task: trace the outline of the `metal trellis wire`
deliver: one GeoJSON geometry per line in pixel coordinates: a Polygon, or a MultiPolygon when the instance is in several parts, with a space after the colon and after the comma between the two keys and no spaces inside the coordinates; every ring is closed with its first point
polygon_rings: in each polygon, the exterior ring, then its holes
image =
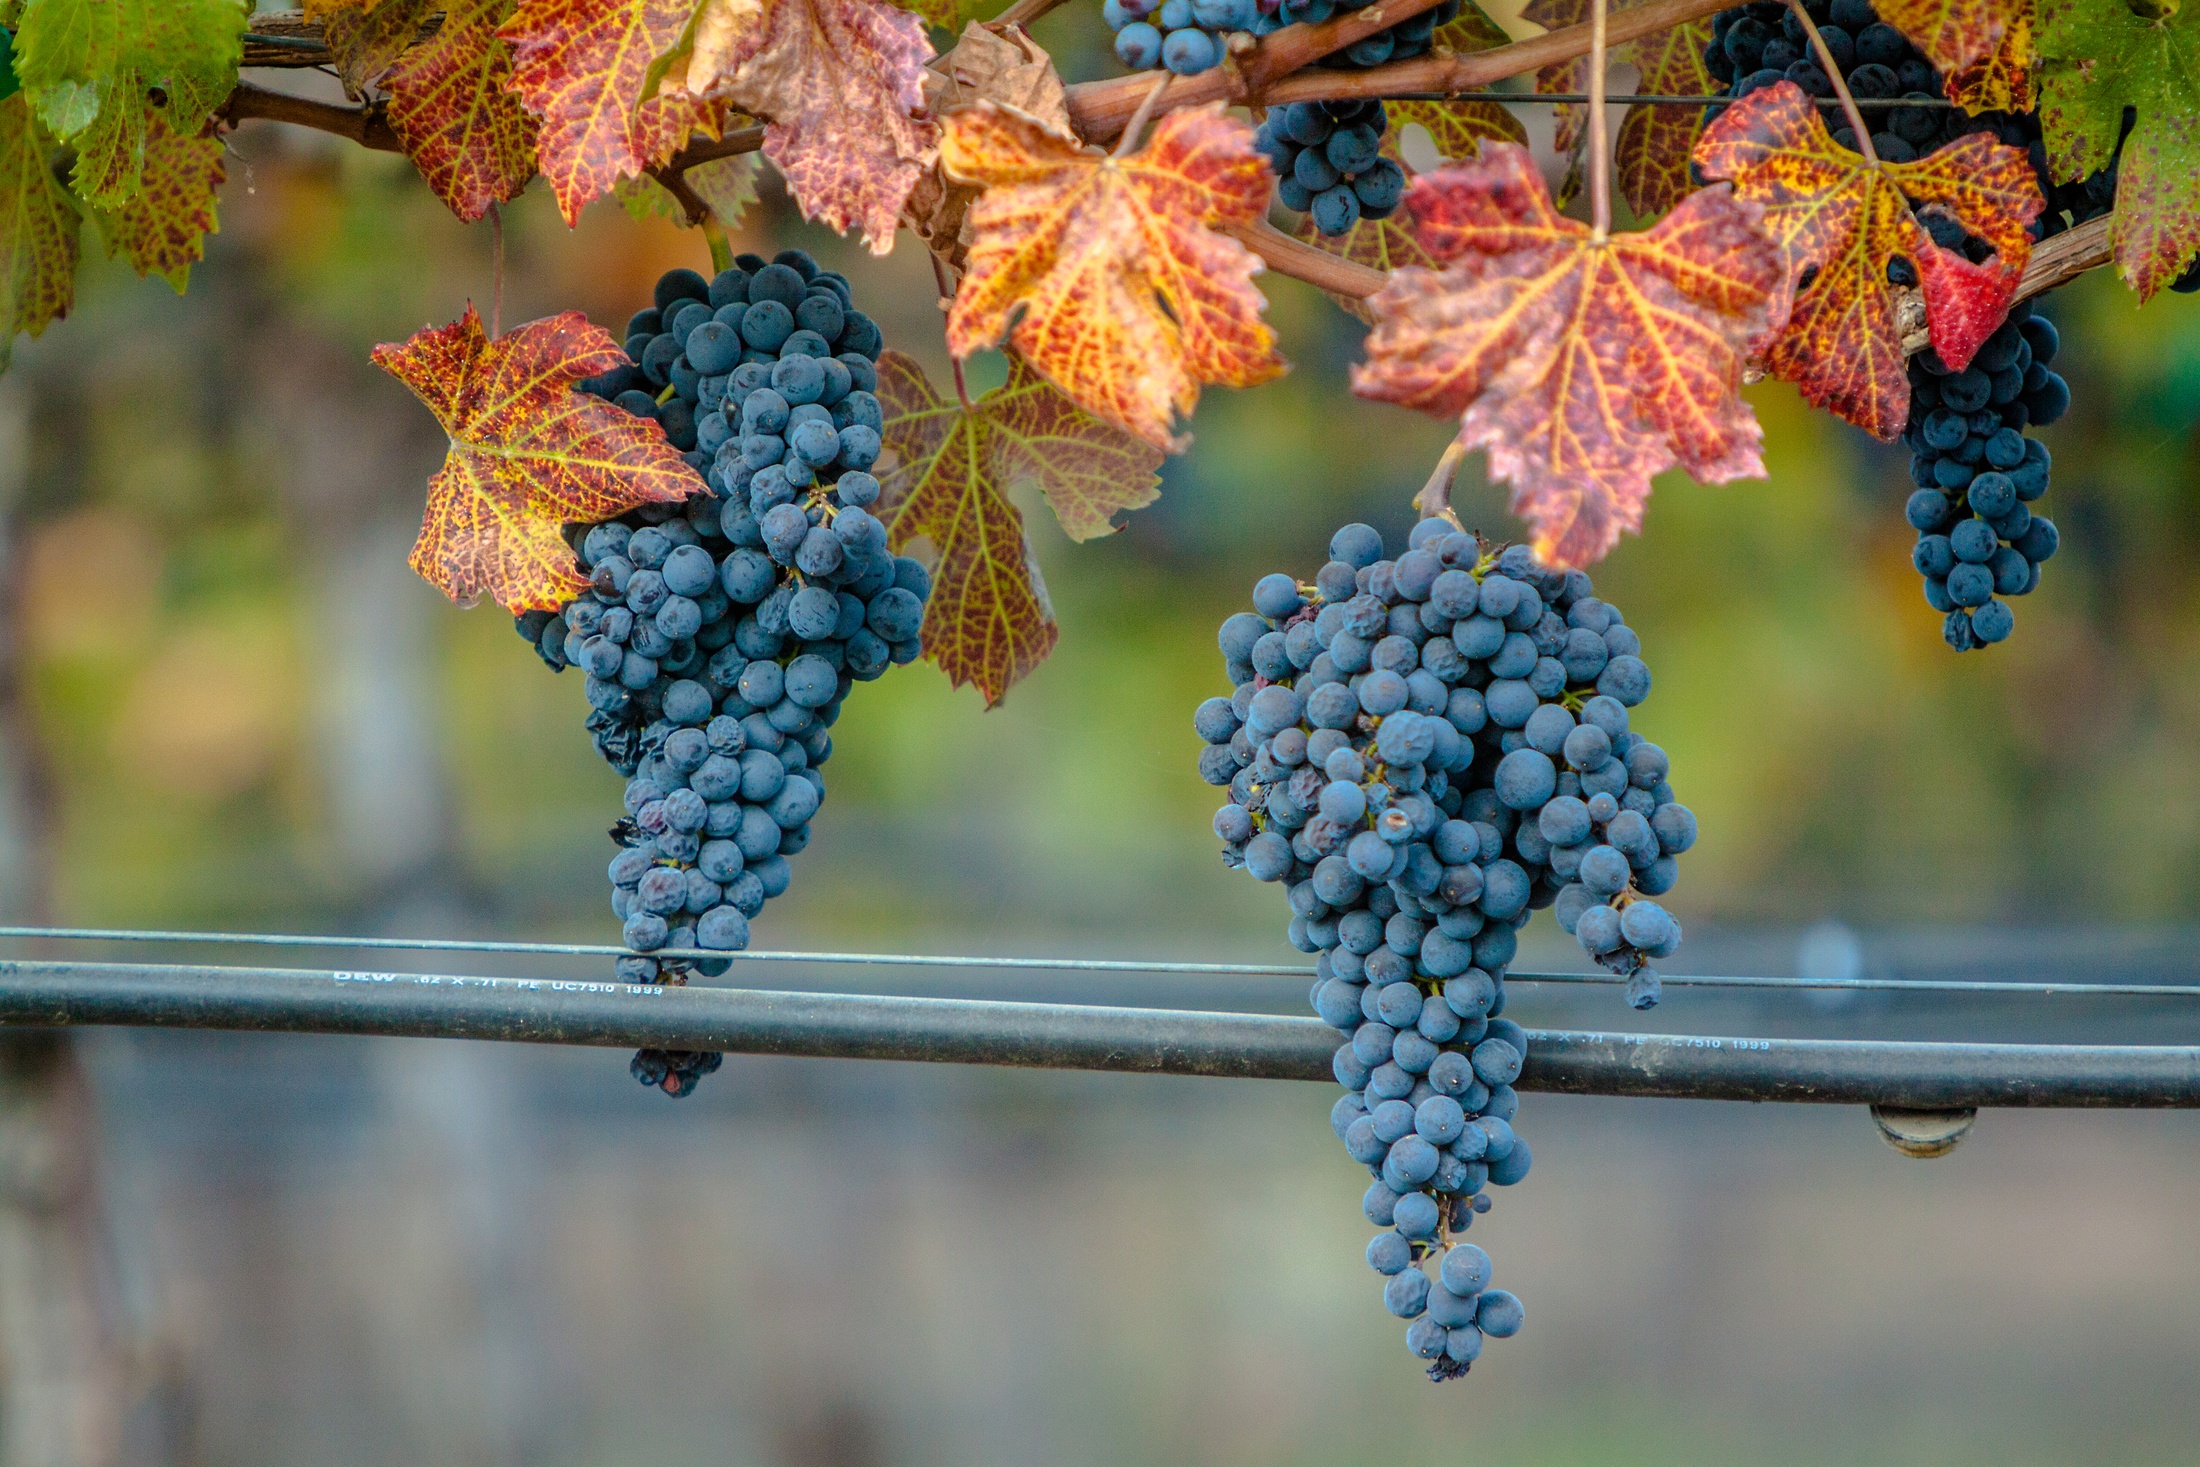
{"type": "MultiPolygon", "coordinates": [[[[14,958],[0,961],[0,1025],[106,1025],[426,1037],[1298,1080],[1328,1080],[1338,1032],[1311,1018],[1107,1006],[654,985],[580,979],[14,958]]],[[[2001,1106],[2200,1108],[2200,1047],[1779,1039],[1534,1030],[1520,1089],[1595,1095],[1862,1104],[1916,1111],[2001,1106]]],[[[77,941],[145,941],[469,951],[562,956],[621,952],[588,945],[8,927],[0,937],[77,941]]],[[[709,956],[785,962],[1311,976],[1311,969],[1257,965],[893,954],[758,952],[709,956]]],[[[2200,996],[2200,985],[1674,977],[1668,986],[2183,997],[2200,996]]],[[[1598,975],[1518,974],[1508,982],[1606,982],[1598,975]]]]}

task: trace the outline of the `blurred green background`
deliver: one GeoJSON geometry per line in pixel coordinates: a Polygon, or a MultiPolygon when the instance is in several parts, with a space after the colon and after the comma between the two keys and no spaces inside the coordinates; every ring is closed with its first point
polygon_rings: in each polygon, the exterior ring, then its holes
{"type": "MultiPolygon", "coordinates": [[[[2200,1461],[2196,1129],[2182,1117],[1994,1115],[1946,1162],[1902,1162],[1852,1113],[1529,1098],[1538,1172],[1477,1233],[1529,1305],[1530,1330],[1444,1392],[1423,1385],[1359,1260],[1358,1180],[1323,1129],[1321,1090],[734,1060],[683,1107],[631,1085],[619,1056],[416,1043],[104,1035],[89,1045],[125,1314],[140,1337],[146,1460],[261,1462],[2110,1462],[2200,1461]]],[[[398,160],[259,125],[235,136],[221,230],[184,299],[93,259],[78,308],[0,377],[6,532],[8,891],[18,914],[76,924],[614,940],[603,870],[621,785],[589,749],[578,675],[551,676],[493,607],[456,610],[403,565],[440,433],[366,352],[489,298],[490,231],[457,225],[398,160]]],[[[1667,748],[1704,832],[1670,900],[1690,934],[1672,969],[1793,971],[1799,933],[1833,934],[1836,966],[2093,967],[2139,954],[2187,980],[2200,851],[2200,562],[2193,539],[2200,302],[2167,295],[2143,309],[2103,271],[2054,295],[2076,407],[2046,433],[2063,546],[2003,647],[1950,654],[1908,561],[1903,456],[1761,383],[1769,480],[1706,489],[1673,474],[1595,578],[1641,633],[1657,684],[1637,723],[1667,748]]],[[[1263,277],[1292,374],[1258,391],[1209,391],[1157,503],[1108,541],[1072,546],[1035,499],[1023,505],[1063,630],[1057,653],[995,712],[920,664],[863,689],[836,730],[830,799],[759,944],[1287,959],[1282,901],[1217,861],[1189,712],[1222,684],[1213,630],[1269,569],[1311,573],[1338,523],[1363,518],[1396,537],[1449,428],[1348,393],[1363,327],[1313,290],[1263,277]]],[[[506,321],[572,308],[615,326],[667,267],[708,263],[700,238],[599,203],[568,233],[539,187],[507,212],[506,321]]],[[[1674,1001],[1641,1017],[1607,995],[1522,1002],[1528,1020],[1617,1028],[2193,1037],[2162,1009],[1988,1011],[1674,1001]]],[[[736,248],[806,247],[847,274],[889,338],[946,381],[935,286],[913,245],[881,261],[802,223],[770,182],[736,248]]],[[[1034,995],[1293,1009],[1295,985],[1095,987],[1045,979],[1034,995]]],[[[1097,5],[1043,23],[1071,75],[1096,75],[1097,5]]],[[[1518,529],[1474,462],[1455,496],[1465,522],[1503,539],[1518,529]]],[[[1579,965],[1539,919],[1536,961],[1579,965]]]]}

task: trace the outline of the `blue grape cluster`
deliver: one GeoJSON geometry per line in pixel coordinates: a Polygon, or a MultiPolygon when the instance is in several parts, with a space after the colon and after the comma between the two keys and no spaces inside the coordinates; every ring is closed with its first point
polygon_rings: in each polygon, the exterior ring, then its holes
{"type": "MultiPolygon", "coordinates": [[[[771,264],[751,255],[710,282],[688,269],[669,272],[629,331],[637,362],[581,387],[658,421],[706,472],[709,494],[569,530],[589,588],[555,613],[526,612],[517,623],[551,668],[581,667],[597,751],[629,781],[609,877],[629,956],[617,960],[617,975],[629,982],[685,982],[691,963],[647,956],[662,948],[742,950],[763,904],[789,887],[788,857],[805,848],[825,787],[820,768],[833,751],[830,731],[852,686],[916,658],[931,577],[919,561],[890,553],[883,524],[869,511],[881,488],[869,470],[879,453],[875,328],[828,286],[836,313],[811,308],[794,286],[828,279],[804,253],[788,252],[771,264]],[[662,404],[635,380],[666,385],[662,404]]],[[[642,1050],[632,1066],[640,1081],[683,1096],[719,1062],[717,1054],[642,1050]]],[[[728,968],[724,959],[691,964],[711,976],[728,968]]]]}
{"type": "Polygon", "coordinates": [[[1257,132],[1255,147],[1268,159],[1277,177],[1277,197],[1287,208],[1308,213],[1324,235],[1343,236],[1363,219],[1382,220],[1396,211],[1408,183],[1400,164],[1380,154],[1381,144],[1389,122],[1380,100],[1293,103],[1270,109],[1257,132]]]}
{"type": "Polygon", "coordinates": [[[1202,73],[1221,63],[1226,51],[1226,37],[1234,31],[1263,36],[1280,27],[1278,0],[1104,0],[1103,17],[1116,36],[1114,51],[1124,66],[1141,71],[1164,67],[1175,75],[1189,76],[1202,73]]]}
{"type": "Polygon", "coordinates": [[[1507,1337],[1522,1325],[1520,1301],[1489,1284],[1488,1256],[1456,1239],[1491,1202],[1484,1186],[1516,1184],[1530,1169],[1529,1147],[1512,1129],[1527,1032],[1501,1015],[1519,927],[1546,905],[1602,965],[1629,976],[1629,997],[1641,1007],[1656,1000],[1656,975],[1647,963],[1678,946],[1680,925],[1651,898],[1671,888],[1697,823],[1671,796],[1666,755],[1628,729],[1628,712],[1651,688],[1638,639],[1582,572],[1546,569],[1519,545],[1499,552],[1444,518],[1418,523],[1405,554],[1387,559],[1380,533],[1361,523],[1339,529],[1313,586],[1271,574],[1254,587],[1254,611],[1228,617],[1218,637],[1234,695],[1207,699],[1195,713],[1201,777],[1230,791],[1213,824],[1228,863],[1288,889],[1291,943],[1318,956],[1313,1010],[1348,1036],[1333,1065],[1348,1092],[1331,1113],[1335,1133],[1374,1177],[1362,1205],[1380,1233],[1367,1250],[1392,1312],[1411,1321],[1406,1342],[1438,1381],[1466,1373],[1487,1336],[1507,1337]]]}
{"type": "Polygon", "coordinates": [[[2054,325],[2020,301],[1963,372],[1952,374],[1930,349],[1910,358],[1911,415],[1903,438],[1912,450],[1906,518],[1918,535],[1912,554],[1929,604],[1944,616],[1943,637],[1958,652],[2002,642],[2013,631],[2014,615],[2006,599],[2031,593],[2060,542],[2055,523],[2030,508],[2048,487],[2051,458],[2045,445],[2022,434],[2027,425],[2054,422],[2067,408],[2071,396],[2063,378],[2049,367],[2060,342],[2054,325]]]}

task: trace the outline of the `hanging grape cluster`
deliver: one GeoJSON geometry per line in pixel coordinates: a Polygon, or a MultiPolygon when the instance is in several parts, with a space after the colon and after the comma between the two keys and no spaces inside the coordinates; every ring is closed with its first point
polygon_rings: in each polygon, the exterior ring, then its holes
{"type": "MultiPolygon", "coordinates": [[[[870,470],[881,451],[875,363],[883,342],[874,323],[851,306],[845,281],[794,250],[769,263],[750,254],[709,281],[689,269],[669,272],[627,330],[630,364],[580,387],[661,424],[713,491],[680,505],[653,505],[569,533],[591,587],[557,612],[526,612],[518,625],[552,668],[581,667],[597,751],[629,781],[609,874],[629,956],[617,960],[618,976],[632,982],[684,982],[692,970],[722,974],[728,961],[649,956],[663,949],[743,950],[763,904],[789,887],[788,857],[807,846],[841,705],[853,686],[915,659],[931,577],[919,561],[889,553],[885,528],[869,510],[881,490],[870,470]]],[[[717,1054],[642,1050],[632,1065],[637,1078],[679,1097],[719,1063],[717,1054]]]]}
{"type": "Polygon", "coordinates": [[[1314,1012],[1348,1036],[1333,1063],[1346,1094],[1331,1119],[1349,1154],[1373,1174],[1362,1205],[1380,1232],[1367,1249],[1391,1312],[1410,1321],[1406,1342],[1438,1381],[1466,1373],[1486,1338],[1515,1334],[1524,1316],[1515,1296],[1491,1288],[1488,1255],[1457,1238],[1490,1203],[1485,1186],[1518,1183],[1530,1170],[1530,1149],[1512,1128],[1528,1035],[1502,1013],[1519,928],[1544,905],[1602,966],[1627,976],[1630,1001],[1647,1008],[1658,996],[1652,960],[1676,949],[1681,926],[1654,898],[1671,888],[1697,822],[1672,796],[1665,753],[1629,729],[1629,712],[1651,689],[1638,638],[1581,571],[1543,568],[1523,546],[1497,552],[1447,519],[1428,518],[1395,560],[1369,525],[1345,525],[1312,586],[1272,574],[1255,585],[1252,610],[1226,619],[1218,637],[1234,695],[1209,699],[1195,711],[1201,777],[1231,795],[1213,821],[1227,863],[1287,888],[1292,944],[1317,956],[1314,1012]]]}
{"type": "MultiPolygon", "coordinates": [[[[1943,616],[1943,637],[1958,652],[1978,649],[2007,639],[2016,619],[2007,599],[2030,594],[2060,542],[2054,523],[2029,508],[2047,489],[2052,455],[2026,431],[2059,420],[2070,404],[2068,384],[2050,365],[2060,341],[2054,325],[2022,301],[1962,372],[1952,372],[1928,349],[1907,364],[1912,410],[1902,438],[1912,452],[1906,518],[1919,535],[1912,552],[1928,604],[1943,616]]],[[[2046,205],[2032,232],[2043,239],[2110,212],[2116,194],[2118,160],[2085,179],[2059,184],[2050,175],[2037,114],[1970,113],[1941,104],[1942,78],[1915,46],[1863,0],[1808,0],[1806,6],[1852,94],[1862,103],[1898,99],[1914,105],[1859,110],[1883,120],[1870,139],[1878,156],[1908,162],[1965,135],[1984,132],[2027,153],[2046,205]]],[[[1818,99],[1834,97],[1833,87],[1798,17],[1785,4],[1758,1],[1717,14],[1705,64],[1735,98],[1786,80],[1818,99]]],[[[1937,211],[1918,218],[1937,245],[1982,263],[1993,248],[1937,211]]],[[[1897,257],[1887,270],[1891,283],[1911,288],[1920,283],[1913,263],[1897,257]]],[[[1856,148],[1854,130],[1844,125],[1832,134],[1843,147],[1856,148]]],[[[2200,288],[2197,273],[2172,288],[2200,288]]]]}
{"type": "Polygon", "coordinates": [[[1330,237],[1346,234],[1362,220],[1388,219],[1402,200],[1407,182],[1403,168],[1380,151],[1389,120],[1380,100],[1293,103],[1270,109],[1257,132],[1255,146],[1269,161],[1277,177],[1277,197],[1287,208],[1310,214],[1319,230],[1330,237]]]}

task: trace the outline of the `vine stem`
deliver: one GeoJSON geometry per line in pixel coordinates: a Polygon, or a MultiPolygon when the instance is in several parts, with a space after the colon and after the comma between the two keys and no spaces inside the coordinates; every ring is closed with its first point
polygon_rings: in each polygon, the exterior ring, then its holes
{"type": "MultiPolygon", "coordinates": [[[[946,264],[937,253],[930,255],[939,295],[939,304],[944,316],[950,311],[957,287],[950,281],[946,264]]],[[[968,391],[963,361],[950,350],[952,373],[958,401],[966,413],[974,410],[974,405],[968,391]]]]}
{"type": "Polygon", "coordinates": [[[492,268],[492,306],[490,328],[490,335],[493,340],[501,336],[501,315],[504,290],[505,264],[505,237],[500,204],[492,203],[488,211],[492,226],[493,247],[492,268]]]}
{"type": "Polygon", "coordinates": [[[1158,82],[1153,85],[1125,126],[1112,155],[1118,158],[1124,157],[1135,148],[1145,127],[1174,78],[1175,74],[1164,69],[1158,82]]]}
{"type": "Polygon", "coordinates": [[[1788,6],[1807,33],[1821,66],[1826,72],[1858,144],[1858,150],[1868,165],[1876,166],[1879,161],[1871,140],[1871,135],[1830,51],[1815,23],[1805,10],[1802,0],[1787,0],[1788,6]]]}
{"type": "Polygon", "coordinates": [[[1457,519],[1450,506],[1450,492],[1458,471],[1469,450],[1463,442],[1456,438],[1444,450],[1434,471],[1413,500],[1413,504],[1423,517],[1447,517],[1456,525],[1457,519]]]}
{"type": "Polygon", "coordinates": [[[1593,241],[1601,243],[1609,237],[1612,218],[1610,180],[1609,137],[1606,101],[1606,72],[1609,65],[1607,0],[1592,0],[1589,63],[1591,188],[1593,241]]]}

